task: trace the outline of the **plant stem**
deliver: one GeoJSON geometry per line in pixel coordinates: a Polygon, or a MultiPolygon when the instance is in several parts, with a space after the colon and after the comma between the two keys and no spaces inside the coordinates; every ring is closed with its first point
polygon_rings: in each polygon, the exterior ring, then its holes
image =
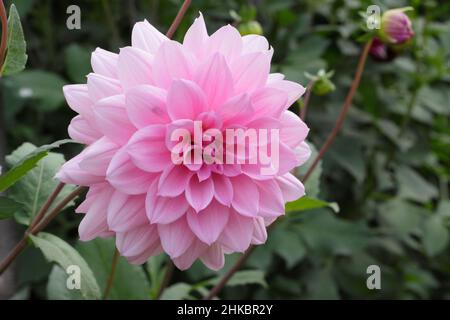
{"type": "Polygon", "coordinates": [[[103,300],[107,300],[108,297],[112,288],[113,283],[116,269],[118,261],[120,256],[119,252],[117,248],[115,248],[115,249],[112,262],[111,270],[108,277],[107,284],[105,288],[103,296],[103,300]]]}
{"type": "Polygon", "coordinates": [[[3,0],[1,0],[0,3],[0,15],[2,30],[1,38],[0,51],[0,70],[2,69],[5,58],[7,46],[8,36],[8,20],[6,10],[4,5],[3,0]]]}
{"type": "Polygon", "coordinates": [[[324,144],[303,178],[303,182],[307,181],[308,179],[319,162],[323,157],[331,145],[334,141],[342,126],[345,120],[352,103],[354,95],[357,91],[367,58],[369,51],[371,46],[372,40],[369,40],[365,45],[359,60],[356,72],[351,86],[340,113],[334,127],[332,131],[327,138],[324,144]]]}
{"type": "Polygon", "coordinates": [[[173,274],[174,270],[174,265],[172,261],[170,259],[166,268],[164,278],[158,291],[158,293],[156,299],[158,299],[159,300],[164,290],[169,284],[173,274]]]}
{"type": "MultiPolygon", "coordinates": [[[[370,39],[366,44],[360,57],[355,76],[350,89],[343,106],[340,114],[333,130],[326,141],[324,145],[303,179],[304,183],[311,174],[319,161],[323,156],[333,141],[340,129],[341,128],[351,104],[353,97],[358,87],[372,41],[370,39]]],[[[206,300],[210,300],[216,296],[223,288],[229,280],[240,268],[245,262],[254,250],[255,246],[251,246],[239,259],[224,276],[210,291],[204,299],[206,300]]],[[[305,105],[307,102],[305,95],[305,105]]],[[[273,227],[275,223],[270,226],[273,227]]]]}
{"type": "Polygon", "coordinates": [[[183,18],[191,3],[191,0],[185,0],[183,4],[178,12],[176,17],[166,34],[166,35],[168,38],[172,38],[177,29],[181,22],[183,18]]]}
{"type": "Polygon", "coordinates": [[[300,118],[303,120],[305,120],[307,112],[313,86],[314,86],[315,82],[314,80],[310,80],[310,81],[307,86],[306,89],[303,107],[301,107],[300,112],[300,118]]]}
{"type": "Polygon", "coordinates": [[[20,253],[24,250],[28,243],[29,235],[34,235],[43,230],[56,216],[67,204],[75,198],[83,191],[84,191],[85,187],[78,187],[63,199],[55,208],[50,211],[48,215],[43,218],[40,222],[36,224],[33,228],[29,228],[24,234],[22,238],[7,256],[1,261],[0,266],[0,275],[5,271],[20,253]]]}
{"type": "Polygon", "coordinates": [[[27,230],[27,231],[31,230],[42,220],[46,213],[57,197],[62,190],[65,185],[65,183],[60,182],[52,193],[46,201],[33,220],[30,224],[27,230]]]}

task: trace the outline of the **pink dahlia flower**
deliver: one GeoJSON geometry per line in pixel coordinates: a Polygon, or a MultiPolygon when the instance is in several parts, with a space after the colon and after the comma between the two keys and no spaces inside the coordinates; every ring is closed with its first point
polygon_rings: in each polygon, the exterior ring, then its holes
{"type": "MultiPolygon", "coordinates": [[[[201,14],[186,33],[183,44],[170,40],[146,21],[137,23],[132,31],[132,46],[121,48],[119,55],[98,48],[92,55],[92,73],[87,76],[87,84],[64,86],[64,93],[70,107],[79,114],[72,120],[68,130],[72,139],[87,145],[86,149],[65,164],[56,177],[63,182],[89,187],[86,199],[76,210],[85,215],[79,227],[80,240],[86,241],[99,237],[115,236],[118,251],[132,263],[142,264],[152,255],[166,252],[179,269],[187,269],[198,258],[210,269],[219,269],[224,265],[224,253],[243,252],[252,244],[263,244],[267,237],[266,227],[284,213],[284,204],[304,196],[304,186],[289,171],[307,161],[310,152],[305,140],[309,129],[295,114],[286,110],[306,91],[301,85],[285,80],[283,74],[269,73],[273,51],[264,37],[255,35],[241,36],[233,26],[224,26],[209,37],[201,14]],[[203,152],[220,138],[206,134],[208,129],[215,129],[218,134],[230,129],[263,129],[278,130],[277,139],[255,140],[247,145],[228,139],[220,144],[230,147],[261,150],[277,145],[270,153],[272,162],[250,161],[250,152],[231,156],[232,163],[209,162],[173,161],[176,155],[184,161],[197,151],[203,152]],[[172,135],[178,128],[192,134],[199,123],[202,134],[199,140],[189,141],[176,147],[172,135]],[[263,166],[272,168],[263,172],[263,166]],[[280,154],[274,158],[273,150],[280,154]]],[[[218,152],[214,150],[209,156],[217,156],[218,152]]]]}

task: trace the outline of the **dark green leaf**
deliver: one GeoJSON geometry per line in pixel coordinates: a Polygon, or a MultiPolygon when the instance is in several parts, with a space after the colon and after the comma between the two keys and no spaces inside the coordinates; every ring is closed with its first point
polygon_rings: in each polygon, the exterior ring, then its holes
{"type": "Polygon", "coordinates": [[[0,220],[4,219],[8,219],[14,216],[15,213],[22,208],[21,204],[20,204],[13,200],[6,197],[0,196],[0,220]]]}

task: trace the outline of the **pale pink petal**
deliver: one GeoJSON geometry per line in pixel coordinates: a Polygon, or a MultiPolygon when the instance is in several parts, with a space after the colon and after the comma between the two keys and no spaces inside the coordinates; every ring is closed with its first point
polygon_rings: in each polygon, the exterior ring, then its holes
{"type": "Polygon", "coordinates": [[[159,124],[168,123],[170,120],[167,114],[166,107],[166,91],[156,87],[147,85],[142,85],[128,90],[126,93],[126,101],[128,117],[133,124],[138,128],[142,128],[154,124],[159,124]]]}
{"type": "Polygon", "coordinates": [[[171,164],[170,151],[166,148],[165,139],[166,128],[162,125],[151,125],[136,132],[131,138],[127,146],[127,150],[134,164],[141,169],[148,172],[161,172],[171,164]]]}
{"type": "Polygon", "coordinates": [[[93,106],[93,102],[89,96],[88,91],[87,85],[83,84],[78,85],[67,85],[63,87],[64,95],[68,104],[70,108],[81,115],[86,119],[92,119],[93,115],[92,106],[93,106]]]}
{"type": "Polygon", "coordinates": [[[245,124],[249,122],[252,118],[254,114],[254,110],[251,104],[249,96],[245,93],[244,93],[231,98],[223,105],[217,110],[218,115],[222,117],[224,126],[226,127],[230,125],[236,126],[245,124]]]}
{"type": "Polygon", "coordinates": [[[246,216],[253,217],[257,216],[259,209],[259,205],[260,197],[258,189],[254,181],[245,175],[240,175],[229,179],[232,181],[234,193],[232,204],[233,208],[242,215],[246,216]]]}
{"type": "Polygon", "coordinates": [[[68,133],[71,138],[76,141],[85,144],[90,144],[101,138],[103,135],[97,128],[93,127],[90,123],[81,116],[75,116],[72,120],[68,128],[68,133]]]}
{"type": "Polygon", "coordinates": [[[79,165],[81,169],[94,175],[101,176],[106,176],[106,172],[111,160],[118,150],[119,146],[107,138],[103,137],[92,144],[84,150],[84,156],[82,160],[79,165]]]}
{"type": "Polygon", "coordinates": [[[122,255],[131,257],[135,257],[142,254],[150,248],[156,249],[159,245],[159,234],[156,226],[147,224],[129,231],[117,233],[116,242],[117,248],[122,255]]]}
{"type": "Polygon", "coordinates": [[[145,195],[135,196],[131,196],[115,190],[108,207],[107,214],[107,222],[110,230],[117,232],[125,232],[148,223],[145,208],[145,195]]]}
{"type": "Polygon", "coordinates": [[[237,29],[229,25],[222,27],[210,36],[209,42],[208,53],[212,54],[217,52],[222,54],[228,62],[232,61],[241,54],[243,44],[242,43],[242,39],[237,29]]]}
{"type": "Polygon", "coordinates": [[[233,198],[233,186],[230,180],[227,176],[223,175],[215,174],[213,176],[214,185],[215,199],[224,205],[229,207],[231,205],[233,198]]]}
{"type": "Polygon", "coordinates": [[[93,184],[103,182],[104,180],[104,176],[91,174],[91,173],[87,171],[80,168],[80,162],[84,159],[85,153],[84,151],[65,163],[58,172],[55,177],[60,181],[69,184],[84,186],[89,186],[93,184]]]}
{"type": "Polygon", "coordinates": [[[256,217],[254,220],[254,228],[252,240],[252,244],[256,245],[260,245],[265,243],[267,239],[267,231],[265,223],[264,218],[260,217],[256,217]]]}
{"type": "Polygon", "coordinates": [[[309,146],[306,142],[302,142],[301,144],[297,146],[294,150],[298,164],[296,165],[300,166],[307,162],[309,159],[311,155],[311,150],[309,146]]]}
{"type": "Polygon", "coordinates": [[[140,85],[148,84],[152,84],[152,68],[153,56],[145,51],[136,48],[130,47],[126,47],[121,49],[119,54],[118,69],[119,78],[123,88],[128,89],[140,85]]]}
{"type": "Polygon", "coordinates": [[[275,80],[268,83],[268,86],[285,92],[288,94],[288,99],[286,104],[286,108],[290,107],[293,103],[297,101],[304,93],[306,89],[302,86],[301,85],[291,81],[285,80],[275,80]]]}
{"type": "Polygon", "coordinates": [[[216,53],[212,56],[198,68],[194,78],[197,83],[206,95],[206,101],[209,109],[215,109],[229,99],[233,93],[233,80],[231,72],[229,69],[225,59],[221,54],[216,53]]]}
{"type": "Polygon", "coordinates": [[[196,239],[194,239],[194,240],[188,249],[183,254],[178,257],[174,258],[173,261],[177,268],[181,270],[185,270],[191,267],[191,266],[195,261],[197,259],[207,250],[208,246],[200,241],[196,239]]]}
{"type": "Polygon", "coordinates": [[[259,215],[265,217],[277,217],[283,215],[285,211],[283,194],[279,186],[275,181],[276,180],[271,179],[271,180],[262,181],[258,181],[257,184],[260,197],[259,206],[259,215]]]}
{"type": "Polygon", "coordinates": [[[305,140],[308,134],[309,130],[307,126],[297,115],[290,111],[285,111],[282,115],[280,119],[281,121],[280,140],[284,143],[290,147],[294,148],[296,147],[305,140]]]}
{"type": "Polygon", "coordinates": [[[178,196],[186,190],[188,183],[193,173],[183,165],[169,165],[163,172],[160,177],[158,187],[158,195],[162,196],[173,197],[178,196]]]}
{"type": "Polygon", "coordinates": [[[193,66],[193,58],[190,53],[184,50],[183,49],[182,45],[174,41],[167,41],[162,44],[155,56],[153,66],[153,75],[154,83],[161,88],[168,89],[171,85],[173,80],[182,79],[192,79],[194,67],[193,66]]]}
{"type": "Polygon", "coordinates": [[[129,120],[127,114],[124,95],[116,95],[101,100],[96,103],[94,107],[94,111],[96,122],[101,132],[110,139],[121,145],[126,144],[136,130],[129,120]]]}
{"type": "Polygon", "coordinates": [[[205,47],[209,37],[207,31],[203,15],[199,12],[199,17],[195,19],[194,23],[191,26],[187,31],[184,38],[183,46],[189,50],[194,54],[200,59],[204,57],[205,53],[205,47]]]}
{"type": "Polygon", "coordinates": [[[227,224],[229,217],[229,208],[226,207],[220,204],[216,201],[213,201],[209,206],[202,211],[196,212],[192,209],[188,211],[187,216],[187,220],[190,228],[201,241],[209,245],[213,243],[217,240],[227,224]]]}
{"type": "Polygon", "coordinates": [[[293,175],[290,172],[284,175],[276,178],[277,182],[278,183],[283,194],[284,200],[285,202],[289,202],[294,201],[305,195],[304,185],[293,175]]]}
{"type": "Polygon", "coordinates": [[[190,246],[194,242],[195,236],[188,226],[185,216],[178,220],[170,224],[158,224],[158,230],[160,237],[162,246],[164,250],[171,258],[175,258],[181,256],[190,246]]]}
{"type": "Polygon", "coordinates": [[[251,97],[252,104],[256,114],[260,117],[267,116],[279,118],[284,110],[287,103],[288,95],[283,91],[277,89],[271,88],[261,88],[253,93],[251,97]]]}
{"type": "Polygon", "coordinates": [[[227,251],[234,252],[243,252],[247,250],[252,240],[253,234],[253,218],[245,217],[231,210],[230,212],[229,219],[227,225],[223,231],[218,241],[222,244],[227,251]]]}
{"type": "Polygon", "coordinates": [[[251,53],[240,57],[231,64],[230,68],[233,75],[235,92],[240,93],[244,92],[251,93],[256,89],[262,87],[267,81],[270,69],[270,61],[266,55],[262,53],[251,53]]]}
{"type": "Polygon", "coordinates": [[[223,268],[225,261],[224,253],[222,247],[217,243],[216,243],[211,246],[204,252],[200,258],[203,263],[209,268],[216,271],[222,268],[223,268]]]}
{"type": "Polygon", "coordinates": [[[146,20],[136,23],[133,28],[132,33],[132,46],[148,52],[152,54],[156,53],[160,47],[162,43],[169,40],[165,35],[160,32],[154,27],[146,20]]]}
{"type": "Polygon", "coordinates": [[[100,74],[91,73],[87,76],[88,80],[87,79],[88,92],[90,97],[93,101],[97,101],[101,99],[120,94],[122,93],[122,89],[121,85],[119,81],[115,79],[100,75],[100,74]]]}
{"type": "Polygon", "coordinates": [[[211,202],[213,198],[214,194],[214,184],[212,180],[208,179],[201,181],[200,182],[197,176],[192,176],[187,186],[185,194],[186,198],[188,202],[195,210],[197,212],[206,208],[211,202]]]}
{"type": "Polygon", "coordinates": [[[103,76],[116,79],[118,78],[117,70],[118,58],[118,54],[104,50],[100,48],[96,48],[96,50],[92,53],[91,58],[91,64],[94,72],[103,76]]]}
{"type": "Polygon", "coordinates": [[[168,92],[167,103],[167,110],[169,115],[172,120],[185,119],[195,119],[197,115],[207,110],[207,107],[205,95],[197,84],[191,81],[185,80],[175,80],[172,84],[168,92]]]}
{"type": "Polygon", "coordinates": [[[269,44],[266,38],[262,36],[258,35],[250,34],[252,35],[246,35],[242,37],[243,47],[242,53],[244,54],[256,52],[264,52],[269,50],[269,44]]]}
{"type": "Polygon", "coordinates": [[[134,195],[143,194],[147,193],[148,189],[152,182],[159,177],[159,175],[148,173],[137,168],[137,167],[133,164],[125,148],[120,149],[112,159],[107,171],[106,179],[117,189],[122,192],[127,194],[134,195]]]}
{"type": "Polygon", "coordinates": [[[152,223],[166,224],[171,223],[177,220],[185,214],[189,207],[189,205],[185,198],[186,197],[182,194],[173,198],[160,196],[157,195],[158,189],[158,183],[156,180],[150,187],[147,193],[146,200],[146,211],[148,219],[152,223]]]}

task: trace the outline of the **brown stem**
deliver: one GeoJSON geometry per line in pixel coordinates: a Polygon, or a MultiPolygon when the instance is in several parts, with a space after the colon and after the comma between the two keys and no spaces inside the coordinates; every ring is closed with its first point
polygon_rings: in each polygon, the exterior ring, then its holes
{"type": "Polygon", "coordinates": [[[324,144],[303,178],[303,182],[307,181],[308,179],[319,162],[323,157],[335,139],[341,128],[344,122],[348,112],[351,106],[354,95],[356,92],[360,82],[361,76],[363,72],[367,57],[371,46],[372,40],[369,40],[366,44],[360,57],[355,75],[350,89],[344,103],[340,113],[334,127],[332,131],[327,138],[324,144]]]}
{"type": "Polygon", "coordinates": [[[120,255],[118,250],[116,247],[113,256],[111,270],[109,274],[106,286],[104,292],[103,296],[103,300],[107,300],[108,297],[112,288],[113,283],[115,275],[117,264],[119,260],[120,255]]]}
{"type": "Polygon", "coordinates": [[[166,35],[168,38],[172,38],[177,29],[181,22],[183,18],[191,3],[191,0],[185,0],[183,4],[178,12],[176,17],[166,34],[166,35]]]}
{"type": "Polygon", "coordinates": [[[53,192],[46,201],[31,223],[27,230],[28,231],[33,229],[37,224],[41,222],[48,210],[62,190],[65,185],[64,183],[60,182],[57,186],[53,192]]]}
{"type": "MultiPolygon", "coordinates": [[[[304,183],[309,176],[310,176],[319,161],[323,156],[333,141],[344,121],[354,95],[358,87],[362,73],[363,72],[366,60],[372,41],[371,39],[366,44],[360,57],[358,65],[353,82],[335,126],[332,132],[323,146],[320,151],[319,154],[309,169],[303,180],[304,183]]],[[[254,250],[255,246],[251,246],[239,259],[217,284],[215,285],[204,299],[206,300],[210,300],[216,296],[223,288],[229,280],[240,268],[245,262],[254,250]]],[[[273,227],[274,223],[269,227],[273,227]]]]}
{"type": "Polygon", "coordinates": [[[314,86],[315,82],[314,80],[311,80],[308,84],[306,89],[303,107],[301,107],[300,112],[300,118],[303,120],[305,120],[309,103],[313,86],[314,86]]]}
{"type": "Polygon", "coordinates": [[[8,20],[6,10],[4,5],[3,0],[1,0],[0,3],[0,15],[2,30],[1,40],[0,49],[0,70],[2,69],[5,58],[7,46],[8,36],[8,20]]]}
{"type": "Polygon", "coordinates": [[[169,284],[173,274],[174,270],[174,265],[172,261],[170,260],[169,260],[166,271],[164,277],[164,278],[158,291],[158,293],[156,299],[160,299],[161,296],[164,290],[169,284]]]}
{"type": "Polygon", "coordinates": [[[226,284],[231,278],[240,268],[251,254],[255,248],[255,246],[250,246],[247,250],[239,259],[233,266],[223,277],[210,291],[206,297],[205,296],[204,300],[210,300],[216,296],[223,288],[226,284]]]}
{"type": "Polygon", "coordinates": [[[78,187],[62,200],[55,208],[51,210],[49,214],[33,227],[25,232],[22,238],[19,242],[8,255],[0,263],[0,275],[5,271],[20,253],[24,250],[28,243],[29,234],[34,235],[43,230],[56,216],[61,210],[84,190],[84,187],[78,187]]]}

